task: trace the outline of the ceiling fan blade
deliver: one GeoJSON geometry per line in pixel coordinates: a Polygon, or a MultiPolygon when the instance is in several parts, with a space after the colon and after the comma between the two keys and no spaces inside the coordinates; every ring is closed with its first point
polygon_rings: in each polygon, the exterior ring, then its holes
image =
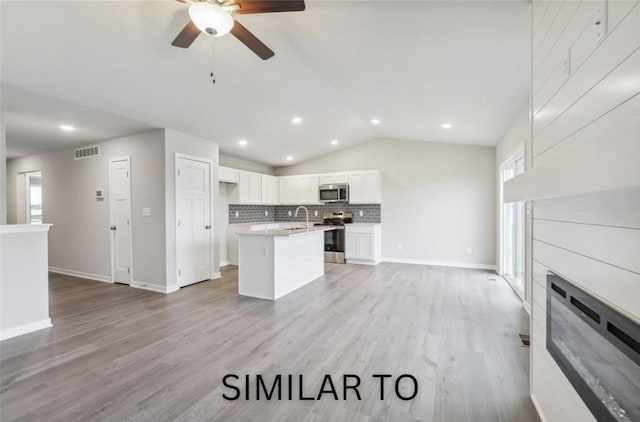
{"type": "Polygon", "coordinates": [[[254,35],[236,20],[233,27],[230,32],[240,41],[262,59],[266,60],[274,56],[275,53],[254,35]]]}
{"type": "Polygon", "coordinates": [[[234,12],[240,14],[266,13],[279,12],[284,12],[305,11],[305,4],[304,0],[238,0],[233,3],[240,4],[240,9],[234,12]]]}
{"type": "Polygon", "coordinates": [[[171,45],[182,48],[188,48],[195,40],[201,32],[190,20],[187,24],[173,41],[171,45]]]}

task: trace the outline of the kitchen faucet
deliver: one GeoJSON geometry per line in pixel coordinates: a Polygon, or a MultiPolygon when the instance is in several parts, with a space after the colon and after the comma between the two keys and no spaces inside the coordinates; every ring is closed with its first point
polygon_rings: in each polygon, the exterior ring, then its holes
{"type": "Polygon", "coordinates": [[[309,229],[309,214],[308,209],[304,206],[298,206],[295,212],[295,217],[298,217],[298,212],[300,209],[304,209],[305,210],[306,218],[306,228],[309,229]]]}

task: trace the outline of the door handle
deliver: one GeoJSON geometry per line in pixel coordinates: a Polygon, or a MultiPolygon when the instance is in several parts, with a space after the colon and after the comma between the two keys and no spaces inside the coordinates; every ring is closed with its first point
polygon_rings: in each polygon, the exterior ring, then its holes
{"type": "Polygon", "coordinates": [[[207,230],[211,229],[211,225],[206,225],[205,228],[207,230]]]}
{"type": "Polygon", "coordinates": [[[116,226],[112,226],[111,225],[110,230],[115,231],[116,231],[116,226]]]}

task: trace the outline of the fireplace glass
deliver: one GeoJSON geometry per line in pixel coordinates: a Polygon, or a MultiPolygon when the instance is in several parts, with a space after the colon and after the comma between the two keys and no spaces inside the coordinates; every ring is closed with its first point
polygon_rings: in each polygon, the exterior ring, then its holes
{"type": "Polygon", "coordinates": [[[557,275],[548,272],[547,279],[547,349],[598,421],[618,421],[623,422],[640,421],[640,329],[639,325],[557,275]]]}

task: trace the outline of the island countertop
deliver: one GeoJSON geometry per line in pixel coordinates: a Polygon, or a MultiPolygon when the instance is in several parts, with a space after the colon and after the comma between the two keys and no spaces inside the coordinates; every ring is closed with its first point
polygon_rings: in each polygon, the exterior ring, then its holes
{"type": "Polygon", "coordinates": [[[306,235],[315,233],[328,231],[338,229],[334,226],[312,226],[308,228],[304,227],[276,228],[267,228],[263,230],[253,230],[239,231],[237,234],[241,236],[245,235],[256,236],[289,237],[293,237],[306,235]]]}

